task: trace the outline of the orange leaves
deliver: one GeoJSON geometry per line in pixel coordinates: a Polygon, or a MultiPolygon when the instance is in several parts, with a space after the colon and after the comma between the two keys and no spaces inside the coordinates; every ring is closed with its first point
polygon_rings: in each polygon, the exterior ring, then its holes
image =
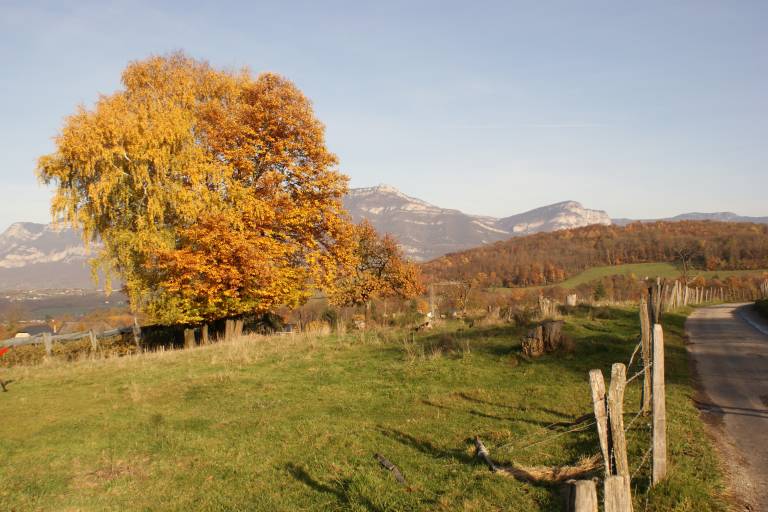
{"type": "Polygon", "coordinates": [[[420,272],[417,266],[404,258],[395,240],[388,234],[380,237],[369,222],[364,221],[355,227],[354,234],[356,247],[354,252],[352,265],[341,275],[331,296],[334,303],[345,305],[365,304],[374,298],[393,296],[408,298],[416,296],[423,291],[420,272]]]}
{"type": "Polygon", "coordinates": [[[93,110],[82,109],[68,120],[57,140],[57,151],[40,159],[37,170],[42,181],[57,186],[52,208],[55,215],[62,214],[84,230],[85,236],[99,236],[106,246],[99,260],[120,273],[134,308],[142,308],[159,322],[186,322],[217,318],[252,311],[258,312],[301,301],[312,286],[331,286],[339,269],[351,264],[351,229],[341,205],[348,179],[336,169],[337,158],[325,148],[323,125],[315,118],[309,101],[290,81],[270,73],[254,78],[247,73],[222,72],[180,53],[131,63],[123,74],[124,90],[100,99],[93,110]]]}

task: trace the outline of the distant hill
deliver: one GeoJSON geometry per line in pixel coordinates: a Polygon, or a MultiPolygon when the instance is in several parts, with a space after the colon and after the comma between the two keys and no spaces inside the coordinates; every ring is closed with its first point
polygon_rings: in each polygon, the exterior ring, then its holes
{"type": "MultiPolygon", "coordinates": [[[[627,219],[611,219],[606,212],[586,208],[576,201],[565,201],[500,218],[468,214],[455,209],[440,207],[407,195],[390,186],[382,185],[374,187],[352,189],[343,201],[355,222],[366,218],[381,232],[391,233],[399,242],[408,256],[417,261],[427,261],[449,254],[487,245],[517,237],[595,225],[624,225],[635,221],[627,219]]],[[[57,288],[95,289],[87,263],[88,257],[78,233],[68,228],[56,228],[50,225],[22,222],[11,225],[0,237],[0,290],[35,290],[57,288]]],[[[680,215],[668,220],[675,221],[709,219],[721,221],[768,223],[768,217],[746,217],[727,213],[692,213],[680,215]]]]}
{"type": "Polygon", "coordinates": [[[695,267],[709,270],[768,269],[768,224],[700,221],[667,222],[635,223],[625,226],[594,225],[570,230],[536,234],[512,239],[461,252],[449,254],[426,263],[421,267],[428,278],[439,280],[473,280],[488,286],[511,287],[537,286],[558,283],[587,269],[600,266],[634,263],[676,262],[680,250],[684,249],[691,254],[691,262],[695,267]]]}
{"type": "Polygon", "coordinates": [[[696,212],[682,214],[672,217],[660,219],[646,219],[636,220],[624,218],[611,219],[613,223],[619,225],[626,225],[635,222],[679,221],[691,220],[702,221],[708,220],[722,222],[746,222],[768,224],[768,216],[764,217],[756,217],[742,216],[732,212],[710,212],[708,213],[696,212]]]}
{"type": "Polygon", "coordinates": [[[96,289],[90,277],[90,269],[87,263],[88,255],[79,234],[70,228],[58,228],[51,225],[23,222],[13,224],[0,235],[0,290],[16,290],[66,288],[96,289]]]}
{"type": "Polygon", "coordinates": [[[479,246],[517,236],[596,224],[610,224],[610,217],[603,211],[586,209],[580,203],[573,201],[562,202],[503,218],[467,214],[457,210],[438,207],[420,199],[411,197],[390,186],[381,185],[376,187],[352,189],[344,201],[344,205],[356,222],[366,218],[381,232],[392,233],[410,257],[418,261],[424,261],[449,253],[479,246]]]}

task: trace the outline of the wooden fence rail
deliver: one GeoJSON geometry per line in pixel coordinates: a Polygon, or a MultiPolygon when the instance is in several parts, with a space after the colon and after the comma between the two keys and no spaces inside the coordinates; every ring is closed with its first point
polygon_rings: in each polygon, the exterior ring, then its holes
{"type": "Polygon", "coordinates": [[[130,333],[134,330],[132,326],[123,328],[108,330],[101,333],[95,333],[92,331],[84,331],[73,333],[57,335],[52,335],[48,333],[33,336],[18,338],[13,338],[0,341],[0,347],[16,347],[28,345],[44,344],[47,345],[54,342],[63,343],[77,341],[87,338],[91,340],[93,346],[93,339],[97,340],[130,333]]]}

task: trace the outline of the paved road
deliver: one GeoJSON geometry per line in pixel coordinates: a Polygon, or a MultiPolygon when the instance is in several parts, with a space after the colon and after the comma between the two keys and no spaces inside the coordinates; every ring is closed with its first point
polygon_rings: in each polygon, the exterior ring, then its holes
{"type": "Polygon", "coordinates": [[[737,305],[730,304],[697,309],[687,320],[686,327],[690,342],[688,349],[695,364],[699,380],[700,393],[698,398],[699,406],[715,432],[728,466],[732,489],[747,510],[768,511],[768,326],[748,304],[737,305]]]}

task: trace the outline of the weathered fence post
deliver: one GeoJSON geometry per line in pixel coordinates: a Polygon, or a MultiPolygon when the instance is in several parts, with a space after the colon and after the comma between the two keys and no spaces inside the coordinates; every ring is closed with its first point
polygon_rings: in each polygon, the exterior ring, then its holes
{"type": "Polygon", "coordinates": [[[230,319],[225,320],[225,328],[224,337],[225,341],[229,341],[232,339],[233,335],[234,325],[234,321],[230,319]]]}
{"type": "Polygon", "coordinates": [[[133,320],[132,332],[135,344],[139,351],[141,350],[141,331],[136,315],[134,315],[133,320]]]}
{"type": "Polygon", "coordinates": [[[570,480],[567,482],[569,485],[568,506],[567,510],[570,512],[598,512],[598,503],[595,480],[570,480]]]}
{"type": "Polygon", "coordinates": [[[623,398],[626,385],[626,367],[620,363],[615,363],[612,367],[611,382],[606,400],[605,388],[602,372],[598,369],[591,370],[589,374],[593,405],[601,450],[605,464],[604,496],[605,512],[632,512],[630,478],[623,418],[623,398]],[[608,412],[606,416],[606,401],[608,412]]]}
{"type": "Polygon", "coordinates": [[[632,505],[629,481],[629,478],[621,475],[611,475],[606,478],[604,482],[604,508],[605,512],[632,512],[632,505]]]}
{"type": "Polygon", "coordinates": [[[653,454],[652,483],[656,484],[666,476],[667,466],[666,421],[665,388],[665,378],[664,343],[662,325],[656,324],[653,330],[653,364],[652,368],[653,406],[653,444],[652,448],[653,454]]]}
{"type": "Polygon", "coordinates": [[[651,413],[651,397],[652,389],[650,369],[652,353],[651,342],[651,328],[649,306],[644,297],[640,300],[640,312],[639,312],[641,328],[641,337],[642,357],[644,372],[643,378],[642,401],[642,410],[644,415],[651,413]]]}
{"type": "Polygon", "coordinates": [[[201,344],[204,345],[208,345],[209,343],[209,329],[208,324],[203,324],[201,327],[201,344]]]}
{"type": "Polygon", "coordinates": [[[51,356],[52,354],[52,338],[51,334],[46,332],[47,333],[43,333],[43,338],[45,350],[47,356],[51,356]]]}
{"type": "Polygon", "coordinates": [[[594,369],[589,371],[589,377],[595,418],[600,446],[603,457],[606,477],[610,475],[612,467],[608,441],[608,427],[606,411],[605,394],[605,388],[603,376],[601,370],[594,369]]]}
{"type": "Polygon", "coordinates": [[[191,348],[195,346],[195,338],[194,329],[188,328],[184,328],[184,348],[191,348]]]}
{"type": "Polygon", "coordinates": [[[98,341],[95,335],[93,330],[89,330],[88,333],[91,349],[94,352],[98,350],[98,341]]]}
{"type": "Polygon", "coordinates": [[[623,418],[623,400],[626,383],[626,368],[624,364],[620,363],[613,363],[612,368],[611,381],[607,398],[608,408],[608,419],[610,426],[612,450],[613,459],[615,464],[615,474],[629,478],[629,469],[623,418]]]}
{"type": "Polygon", "coordinates": [[[243,332],[244,321],[241,319],[239,319],[235,321],[234,326],[234,334],[235,338],[238,338],[242,336],[243,332]]]}

